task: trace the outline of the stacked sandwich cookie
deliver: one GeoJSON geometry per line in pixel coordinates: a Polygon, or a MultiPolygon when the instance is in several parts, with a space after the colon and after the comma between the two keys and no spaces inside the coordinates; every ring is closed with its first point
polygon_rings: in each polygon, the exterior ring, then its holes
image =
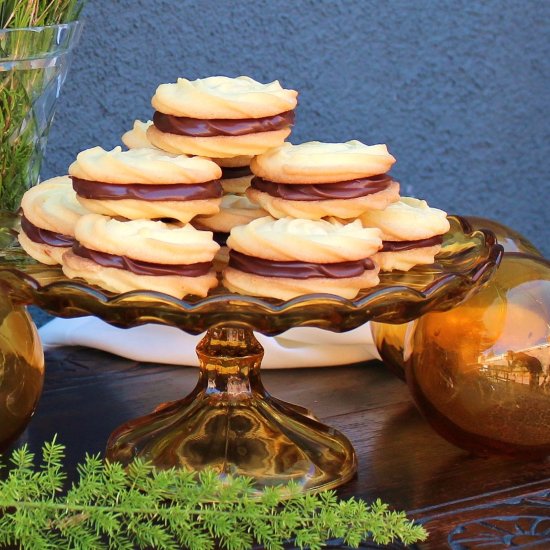
{"type": "Polygon", "coordinates": [[[92,212],[113,216],[119,216],[129,219],[145,219],[170,218],[185,223],[197,215],[211,215],[218,212],[223,188],[219,182],[221,171],[218,165],[206,158],[169,155],[162,151],[149,148],[142,148],[123,151],[119,146],[110,151],[106,151],[99,146],[80,153],[69,168],[77,198],[82,205],[92,212]]]}
{"type": "Polygon", "coordinates": [[[367,146],[357,140],[344,143],[323,143],[315,141],[296,145],[286,143],[254,158],[251,165],[254,176],[246,195],[276,218],[291,217],[303,219],[318,219],[333,216],[343,219],[354,219],[366,211],[374,209],[381,210],[399,199],[399,184],[386,173],[396,161],[384,145],[367,146]]]}
{"type": "Polygon", "coordinates": [[[444,234],[449,231],[450,225],[445,212],[438,209],[429,207],[426,201],[408,197],[404,197],[399,201],[392,204],[383,211],[371,211],[361,215],[361,220],[364,226],[380,228],[382,235],[382,247],[374,258],[382,271],[389,271],[396,270],[407,271],[416,265],[432,264],[436,255],[439,253],[444,234]]]}
{"type": "Polygon", "coordinates": [[[45,181],[27,191],[22,198],[22,205],[21,228],[18,239],[23,249],[32,257],[42,263],[50,265],[60,264],[64,253],[71,248],[74,242],[75,225],[79,218],[89,212],[77,201],[69,176],[61,176],[45,181]]]}
{"type": "MultiPolygon", "coordinates": [[[[250,202],[244,195],[252,177],[250,162],[253,156],[283,143],[290,133],[294,120],[294,110],[297,104],[297,91],[282,88],[278,81],[264,84],[245,76],[234,78],[218,76],[192,81],[180,78],[176,83],[160,84],[151,101],[154,111],[153,120],[146,123],[136,121],[132,130],[123,136],[123,140],[130,148],[147,142],[152,146],[172,153],[198,155],[210,158],[221,167],[222,173],[220,181],[224,192],[220,213],[212,215],[202,214],[192,221],[197,228],[212,230],[218,242],[224,244],[230,229],[235,226],[266,215],[265,210],[250,202]]],[[[218,264],[222,267],[227,258],[223,248],[218,264]]]]}
{"type": "Polygon", "coordinates": [[[80,277],[107,290],[115,292],[125,292],[138,289],[159,291],[180,298],[190,294],[204,297],[217,283],[216,273],[212,268],[213,258],[219,247],[212,239],[212,233],[195,230],[189,223],[181,227],[159,221],[147,220],[135,220],[121,221],[97,214],[89,214],[80,218],[75,227],[75,245],[63,255],[63,272],[70,278],[80,277]]]}
{"type": "Polygon", "coordinates": [[[244,225],[233,228],[227,243],[230,249],[229,264],[223,273],[224,286],[231,291],[243,294],[272,297],[284,300],[311,293],[329,293],[352,299],[363,288],[375,286],[379,282],[377,265],[370,258],[381,248],[381,237],[379,229],[364,229],[358,220],[348,225],[334,221],[285,218],[277,220],[270,217],[263,217],[244,225]]]}
{"type": "Polygon", "coordinates": [[[154,111],[150,121],[137,121],[121,138],[128,151],[116,146],[111,152],[98,146],[81,152],[69,168],[69,176],[52,179],[28,191],[23,198],[20,243],[29,254],[45,264],[61,263],[67,277],[79,277],[115,293],[138,289],[158,290],[180,298],[190,294],[204,297],[216,284],[216,269],[223,272],[223,283],[229,291],[283,299],[320,292],[354,299],[360,291],[379,284],[378,271],[409,270],[415,265],[432,263],[449,226],[445,212],[428,207],[425,201],[399,197],[399,183],[388,173],[396,161],[383,144],[369,146],[355,140],[342,143],[309,142],[295,145],[285,142],[292,130],[298,92],[283,88],[278,81],[264,84],[247,77],[216,76],[192,81],[185,79],[159,85],[151,101],[154,111]]]}
{"type": "Polygon", "coordinates": [[[383,245],[373,258],[382,271],[402,270],[407,271],[416,265],[432,264],[441,247],[442,237],[450,228],[445,212],[429,207],[425,201],[410,198],[400,199],[399,184],[388,173],[395,160],[384,145],[367,146],[355,140],[340,144],[313,142],[296,145],[287,143],[254,158],[251,164],[254,176],[246,195],[276,218],[291,217],[303,219],[327,219],[346,223],[359,219],[365,228],[374,227],[382,231],[383,245]]]}
{"type": "Polygon", "coordinates": [[[244,76],[233,78],[216,76],[192,81],[180,77],[176,83],[160,84],[151,100],[154,110],[153,123],[147,130],[147,137],[154,146],[169,152],[199,155],[211,158],[231,158],[244,155],[254,156],[283,143],[290,133],[294,120],[294,109],[297,103],[297,91],[282,88],[278,81],[263,84],[244,76]]]}

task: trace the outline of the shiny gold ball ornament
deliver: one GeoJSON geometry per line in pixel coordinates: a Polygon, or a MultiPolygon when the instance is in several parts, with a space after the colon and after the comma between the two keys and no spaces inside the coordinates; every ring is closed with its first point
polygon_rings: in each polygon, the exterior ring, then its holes
{"type": "MultiPolygon", "coordinates": [[[[416,320],[408,323],[392,325],[385,323],[372,322],[371,324],[374,342],[385,365],[392,373],[404,380],[407,356],[411,353],[404,350],[409,344],[415,328],[416,320]]],[[[536,256],[541,256],[540,251],[527,239],[517,231],[497,221],[481,217],[468,216],[463,218],[471,226],[471,230],[482,229],[490,229],[497,239],[498,243],[502,245],[505,253],[523,253],[536,256]]]]}
{"type": "Polygon", "coordinates": [[[14,306],[5,295],[0,295],[0,452],[7,448],[25,429],[33,414],[42,391],[44,376],[44,357],[42,348],[36,328],[27,310],[21,306],[14,306]]]}
{"type": "Polygon", "coordinates": [[[491,452],[514,455],[543,456],[550,453],[550,263],[542,258],[518,253],[507,253],[496,274],[479,293],[451,311],[429,313],[418,319],[412,339],[412,352],[406,366],[406,378],[417,406],[435,430],[449,441],[465,449],[482,454],[491,452]]]}

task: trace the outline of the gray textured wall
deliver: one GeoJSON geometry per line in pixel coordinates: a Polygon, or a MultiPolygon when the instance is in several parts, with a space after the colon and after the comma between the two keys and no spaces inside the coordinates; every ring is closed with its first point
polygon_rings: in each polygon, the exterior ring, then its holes
{"type": "Polygon", "coordinates": [[[358,139],[368,144],[386,142],[398,161],[393,171],[405,193],[413,193],[450,212],[491,217],[518,229],[550,257],[547,205],[549,186],[549,100],[550,50],[548,28],[550,1],[509,0],[477,2],[470,0],[437,1],[417,0],[320,2],[312,0],[256,1],[202,0],[89,0],[85,10],[86,28],[63,93],[49,143],[44,177],[63,173],[78,151],[96,145],[111,147],[119,143],[119,137],[136,119],[151,117],[150,99],[157,85],[184,76],[192,79],[216,74],[249,75],[261,81],[280,79],[285,86],[300,90],[297,124],[291,137],[294,142],[316,139],[327,141],[358,139]]]}

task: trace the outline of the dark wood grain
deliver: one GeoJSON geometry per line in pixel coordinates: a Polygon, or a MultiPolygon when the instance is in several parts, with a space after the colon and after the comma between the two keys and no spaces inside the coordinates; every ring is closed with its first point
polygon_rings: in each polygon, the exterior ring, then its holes
{"type": "MultiPolygon", "coordinates": [[[[421,548],[477,548],[479,537],[493,537],[495,545],[482,548],[504,548],[510,539],[517,547],[550,547],[550,527],[543,519],[549,517],[550,460],[527,462],[519,458],[474,457],[448,443],[432,431],[413,406],[405,385],[384,369],[380,362],[371,362],[343,367],[264,371],[264,384],[273,395],[309,408],[324,421],[345,433],[354,445],[359,459],[358,476],[339,490],[341,497],[356,496],[370,501],[379,497],[398,509],[406,510],[430,529],[430,540],[421,548]],[[517,527],[520,531],[512,538],[504,533],[517,527]],[[536,524],[529,523],[532,516],[544,518],[536,524]]],[[[181,398],[194,387],[197,374],[196,368],[136,363],[95,350],[66,347],[47,354],[47,370],[44,392],[35,416],[16,445],[27,442],[34,452],[55,434],[68,446],[67,464],[70,469],[88,453],[102,452],[110,432],[122,422],[149,412],[161,402],[181,398]]]]}

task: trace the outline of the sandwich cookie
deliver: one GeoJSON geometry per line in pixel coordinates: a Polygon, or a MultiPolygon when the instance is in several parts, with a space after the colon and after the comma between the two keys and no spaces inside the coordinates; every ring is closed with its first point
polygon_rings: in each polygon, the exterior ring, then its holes
{"type": "Polygon", "coordinates": [[[211,232],[199,231],[190,225],[178,226],[159,221],[145,220],[120,221],[97,214],[88,214],[79,220],[75,228],[76,243],[63,256],[63,272],[70,278],[78,277],[112,292],[125,292],[133,290],[152,290],[162,292],[178,298],[188,295],[206,296],[209,290],[217,285],[217,278],[212,266],[212,260],[219,247],[213,240],[211,232]]]}
{"type": "Polygon", "coordinates": [[[230,250],[228,267],[223,271],[223,284],[229,291],[250,295],[271,297],[286,300],[309,293],[329,293],[351,299],[356,297],[361,289],[378,285],[378,268],[371,258],[381,247],[380,230],[371,228],[363,228],[358,220],[347,225],[334,221],[284,218],[276,220],[271,217],[264,217],[232,229],[227,243],[230,250]]]}
{"type": "Polygon", "coordinates": [[[343,219],[355,218],[369,210],[382,210],[399,199],[399,184],[386,173],[396,161],[384,145],[367,146],[357,140],[344,143],[323,143],[315,141],[296,145],[286,143],[254,158],[250,165],[255,176],[247,193],[248,197],[270,213],[274,218],[292,217],[312,220],[333,216],[343,219]]]}
{"type": "Polygon", "coordinates": [[[80,217],[88,212],[77,200],[69,176],[62,176],[53,178],[31,188],[23,195],[21,206],[22,210],[21,227],[18,238],[23,249],[33,258],[44,264],[53,265],[61,263],[61,257],[74,244],[74,230],[76,223],[80,217]]]}
{"type": "Polygon", "coordinates": [[[364,214],[359,218],[365,227],[375,227],[381,230],[383,243],[381,250],[373,257],[383,271],[389,271],[396,270],[407,271],[416,265],[430,264],[434,262],[434,257],[439,253],[444,234],[451,228],[445,211],[429,207],[426,201],[408,197],[403,197],[400,201],[392,204],[383,211],[371,211],[364,214]]]}
{"type": "Polygon", "coordinates": [[[168,152],[198,155],[214,158],[225,158],[245,155],[254,156],[283,143],[290,133],[294,120],[294,112],[297,102],[297,91],[282,88],[278,81],[263,84],[245,76],[234,78],[216,76],[191,81],[181,77],[176,83],[161,84],[152,99],[152,105],[155,110],[153,124],[147,131],[147,137],[153,145],[168,152]]]}
{"type": "Polygon", "coordinates": [[[151,148],[142,148],[123,151],[117,146],[111,151],[106,151],[99,146],[80,153],[68,169],[80,203],[92,212],[105,215],[130,219],[145,219],[170,218],[185,223],[197,215],[212,215],[218,212],[223,191],[219,179],[222,171],[217,164],[207,159],[182,155],[176,156],[151,148]]]}

